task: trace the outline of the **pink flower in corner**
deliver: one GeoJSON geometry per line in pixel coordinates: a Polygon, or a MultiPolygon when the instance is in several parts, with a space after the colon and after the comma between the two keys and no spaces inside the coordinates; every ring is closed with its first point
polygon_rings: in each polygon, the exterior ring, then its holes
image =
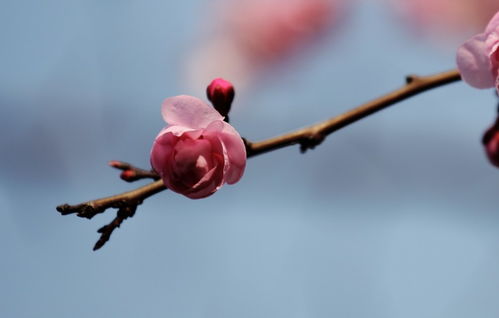
{"type": "Polygon", "coordinates": [[[499,12],[491,19],[484,32],[474,36],[466,42],[458,49],[457,56],[457,65],[464,81],[475,88],[491,88],[495,86],[499,93],[499,12]]]}
{"type": "Polygon", "coordinates": [[[223,121],[223,117],[212,107],[199,99],[191,96],[182,95],[165,99],[162,105],[162,113],[164,120],[169,124],[158,135],[155,140],[151,152],[151,165],[160,175],[166,187],[173,191],[184,195],[192,199],[204,198],[216,192],[224,183],[233,184],[240,180],[243,174],[246,163],[246,153],[245,146],[238,132],[230,125],[223,121]]]}
{"type": "Polygon", "coordinates": [[[499,8],[499,1],[495,0],[385,0],[393,6],[401,22],[408,23],[419,38],[423,35],[432,39],[440,46],[454,43],[457,39],[461,40],[463,36],[471,35],[483,29],[492,16],[499,8]]]}

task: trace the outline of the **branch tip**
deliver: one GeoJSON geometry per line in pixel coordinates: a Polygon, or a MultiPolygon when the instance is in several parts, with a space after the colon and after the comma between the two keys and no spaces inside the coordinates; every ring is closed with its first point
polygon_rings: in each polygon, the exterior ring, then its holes
{"type": "Polygon", "coordinates": [[[152,170],[147,170],[136,167],[126,162],[114,160],[108,162],[108,165],[119,170],[123,170],[119,177],[123,180],[127,182],[132,182],[143,179],[151,179],[156,180],[160,179],[159,174],[152,170]]]}
{"type": "Polygon", "coordinates": [[[103,226],[96,231],[101,234],[99,240],[94,244],[93,251],[97,250],[104,246],[109,240],[114,230],[120,227],[123,221],[130,217],[133,217],[137,208],[137,205],[130,205],[119,209],[115,218],[108,224],[103,226]]]}

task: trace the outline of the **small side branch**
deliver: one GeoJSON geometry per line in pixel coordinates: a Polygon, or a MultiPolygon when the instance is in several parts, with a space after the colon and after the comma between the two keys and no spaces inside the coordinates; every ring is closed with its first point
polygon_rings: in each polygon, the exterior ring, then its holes
{"type": "Polygon", "coordinates": [[[117,212],[117,216],[109,224],[102,227],[96,232],[101,233],[101,237],[99,239],[95,244],[93,249],[94,251],[101,248],[110,238],[111,235],[116,228],[120,227],[121,223],[126,219],[134,215],[138,205],[131,205],[120,208],[117,212]]]}
{"type": "Polygon", "coordinates": [[[159,180],[160,178],[159,174],[152,170],[145,170],[134,166],[128,163],[120,161],[114,160],[107,163],[112,167],[121,170],[120,178],[125,181],[132,182],[143,179],[148,179],[159,180]]]}

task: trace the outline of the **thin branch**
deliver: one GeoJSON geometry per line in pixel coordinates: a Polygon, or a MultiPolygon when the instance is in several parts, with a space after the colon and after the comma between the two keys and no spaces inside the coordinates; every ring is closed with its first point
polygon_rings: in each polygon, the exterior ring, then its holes
{"type": "Polygon", "coordinates": [[[394,91],[351,110],[345,113],[327,120],[296,131],[266,140],[258,142],[246,142],[248,157],[250,157],[292,145],[300,144],[302,152],[308,149],[312,149],[319,144],[330,134],[372,114],[427,90],[458,81],[462,78],[457,70],[452,70],[447,72],[441,73],[434,75],[421,77],[412,75],[406,77],[406,85],[394,91]]]}
{"type": "Polygon", "coordinates": [[[137,206],[133,205],[131,206],[127,206],[119,209],[115,218],[109,224],[102,227],[96,232],[101,233],[101,237],[99,239],[95,244],[93,249],[94,251],[101,248],[110,238],[111,235],[116,228],[120,227],[123,221],[129,217],[132,217],[135,213],[137,206]]]}
{"type": "Polygon", "coordinates": [[[117,208],[117,209],[128,206],[139,205],[147,198],[157,193],[166,189],[161,180],[158,180],[138,188],[134,190],[126,192],[120,194],[86,202],[75,205],[64,204],[57,207],[57,209],[62,215],[75,214],[80,217],[91,219],[96,215],[103,212],[109,208],[117,208]]]}
{"type": "Polygon", "coordinates": [[[114,208],[118,209],[116,218],[112,222],[98,230],[98,233],[101,233],[101,237],[94,246],[94,250],[101,248],[109,239],[114,230],[119,227],[124,220],[134,215],[137,208],[144,200],[153,195],[166,189],[161,179],[128,192],[100,199],[90,201],[75,205],[64,204],[57,207],[57,209],[62,215],[66,215],[76,213],[77,216],[89,219],[93,218],[97,214],[101,213],[110,208],[114,208]]]}
{"type": "Polygon", "coordinates": [[[143,179],[148,179],[159,180],[160,178],[159,174],[152,170],[145,170],[134,166],[128,163],[120,161],[113,160],[108,162],[109,166],[110,166],[119,170],[123,170],[119,177],[123,180],[128,182],[132,182],[143,179]]]}
{"type": "MultiPolygon", "coordinates": [[[[251,142],[244,139],[247,151],[247,158],[292,145],[299,144],[302,152],[313,148],[321,143],[328,135],[357,121],[401,101],[428,90],[461,80],[460,73],[456,69],[451,71],[423,77],[412,75],[406,77],[406,85],[394,91],[351,110],[345,113],[322,122],[283,135],[258,142],[251,142]]],[[[108,164],[122,171],[121,178],[129,182],[141,179],[152,178],[156,181],[128,192],[75,205],[62,204],[56,208],[63,215],[76,213],[77,216],[90,219],[97,214],[101,213],[110,208],[118,209],[116,218],[98,231],[102,235],[93,250],[99,249],[108,241],[113,231],[126,219],[133,216],[138,205],[151,196],[166,189],[156,172],[137,168],[127,163],[118,161],[112,161],[108,164]]]]}

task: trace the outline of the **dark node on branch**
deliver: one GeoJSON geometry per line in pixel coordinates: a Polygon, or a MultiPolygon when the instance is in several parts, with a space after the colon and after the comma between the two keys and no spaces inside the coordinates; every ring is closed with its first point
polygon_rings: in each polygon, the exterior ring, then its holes
{"type": "Polygon", "coordinates": [[[110,239],[111,235],[116,228],[119,228],[123,221],[130,217],[133,217],[137,208],[137,205],[132,205],[121,208],[117,211],[117,216],[108,224],[100,228],[97,232],[101,234],[100,239],[94,244],[93,250],[95,251],[101,248],[110,239]]]}
{"type": "Polygon", "coordinates": [[[57,211],[61,213],[61,215],[75,214],[80,217],[90,219],[96,215],[105,211],[108,207],[101,206],[95,207],[91,201],[75,205],[63,204],[56,207],[57,211]]]}
{"type": "Polygon", "coordinates": [[[406,81],[406,84],[410,84],[414,82],[420,81],[422,79],[419,76],[415,75],[409,75],[405,77],[406,81]]]}
{"type": "Polygon", "coordinates": [[[299,141],[300,147],[300,152],[303,153],[310,149],[313,149],[324,141],[325,137],[325,135],[320,133],[314,133],[316,134],[309,135],[305,137],[299,141]]]}
{"type": "Polygon", "coordinates": [[[97,200],[90,201],[83,203],[75,205],[63,204],[56,207],[57,211],[59,211],[62,215],[75,214],[79,217],[90,219],[96,215],[102,213],[109,208],[122,208],[132,204],[138,205],[143,202],[138,200],[131,201],[119,198],[114,199],[111,197],[97,200]]]}
{"type": "Polygon", "coordinates": [[[112,167],[123,171],[120,175],[121,179],[128,182],[132,182],[143,179],[150,179],[157,180],[161,178],[155,171],[151,170],[145,170],[134,166],[128,163],[114,160],[107,163],[112,167]]]}

